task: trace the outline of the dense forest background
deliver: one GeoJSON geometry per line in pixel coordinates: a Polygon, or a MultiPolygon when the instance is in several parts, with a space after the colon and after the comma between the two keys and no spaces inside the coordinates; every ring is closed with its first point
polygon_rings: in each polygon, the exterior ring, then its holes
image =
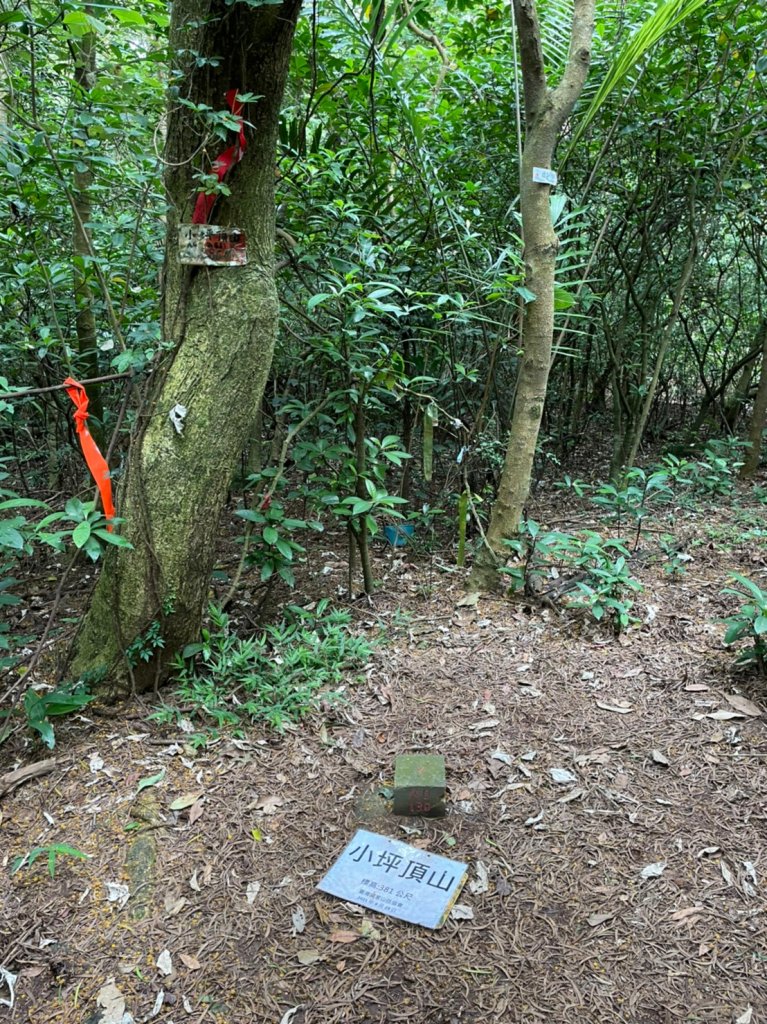
{"type": "MultiPolygon", "coordinates": [[[[202,332],[221,357],[212,379],[197,365],[198,389],[211,391],[206,450],[237,410],[245,408],[250,441],[222,485],[242,527],[240,565],[226,577],[226,604],[247,572],[263,587],[295,588],[312,531],[343,528],[349,538],[349,595],[376,590],[369,543],[383,538],[463,564],[484,542],[506,452],[518,388],[525,318],[541,298],[530,290],[519,204],[521,160],[526,134],[524,46],[518,47],[513,7],[469,2],[383,4],[313,3],[298,19],[278,127],[274,267],[281,312],[273,362],[266,346],[260,365],[268,374],[262,402],[227,389],[227,352],[254,285],[227,269],[232,286],[212,304],[202,332]]],[[[631,524],[629,539],[545,533],[524,511],[504,534],[500,563],[504,584],[529,596],[551,584],[551,566],[570,565],[573,595],[620,631],[631,622],[626,556],[653,504],[669,504],[680,485],[711,498],[757,471],[767,403],[765,200],[767,26],[758,3],[665,2],[654,8],[623,0],[597,4],[588,81],[555,146],[556,188],[544,184],[558,241],[550,372],[532,476],[532,493],[556,487],[598,503],[606,526],[631,524]],[[592,571],[613,573],[603,593],[592,571]]],[[[0,88],[2,92],[0,233],[2,513],[0,531],[3,662],[11,677],[31,657],[17,575],[54,557],[62,575],[137,537],[110,531],[90,492],[62,379],[88,380],[91,432],[108,459],[121,517],[130,439],[172,410],[151,405],[181,343],[162,311],[163,290],[181,289],[165,259],[167,211],[184,221],[200,190],[231,223],[249,154],[220,182],[213,161],[240,131],[231,105],[201,102],[187,86],[201,68],[211,82],[232,56],[168,41],[169,14],[162,4],[6,4],[0,16],[0,88]],[[188,156],[166,150],[167,125],[184,115],[188,156]],[[173,174],[183,164],[183,195],[173,174]]],[[[140,624],[112,625],[120,660],[137,669],[200,624],[194,599],[181,631],[171,628],[180,585],[158,586],[140,624]]],[[[555,89],[567,66],[573,4],[543,0],[538,6],[546,80],[555,89]]],[[[175,531],[173,480],[165,486],[164,534],[175,531]]],[[[252,131],[259,96],[244,94],[245,123],[252,131]]],[[[244,0],[234,6],[254,16],[272,6],[244,0]]],[[[197,559],[192,532],[183,539],[187,562],[197,559]]],[[[205,456],[197,455],[192,472],[206,480],[205,456]]],[[[54,613],[42,639],[58,635],[54,613]]]]}
{"type": "Polygon", "coordinates": [[[764,836],[767,823],[767,482],[761,450],[767,414],[767,23],[763,0],[173,0],[0,0],[0,1007],[18,1024],[132,1024],[137,1021],[249,1024],[762,1024],[767,998],[764,836]],[[467,884],[437,931],[402,913],[399,865],[444,856],[467,884]],[[317,887],[344,848],[358,841],[360,880],[348,903],[317,887]],[[400,755],[427,754],[443,818],[393,812],[423,808],[424,778],[402,779],[400,755]],[[191,242],[211,235],[231,265],[202,263],[191,242]],[[385,862],[381,839],[408,844],[385,862]]]}

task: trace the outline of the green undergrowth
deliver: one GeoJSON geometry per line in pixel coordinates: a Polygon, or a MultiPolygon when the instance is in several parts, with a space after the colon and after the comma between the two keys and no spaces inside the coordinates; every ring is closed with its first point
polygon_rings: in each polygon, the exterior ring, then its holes
{"type": "Polygon", "coordinates": [[[350,630],[351,614],[345,610],[331,608],[326,598],[311,609],[290,605],[285,608],[283,619],[251,637],[240,637],[234,632],[228,615],[213,605],[209,609],[210,626],[202,630],[201,641],[187,646],[174,661],[176,693],[180,706],[163,705],[150,716],[154,721],[165,722],[194,718],[201,728],[192,741],[201,745],[208,740],[211,728],[215,732],[228,728],[240,731],[250,723],[264,723],[279,731],[301,720],[322,702],[335,702],[343,699],[343,690],[353,673],[364,667],[372,652],[371,642],[350,630]]]}

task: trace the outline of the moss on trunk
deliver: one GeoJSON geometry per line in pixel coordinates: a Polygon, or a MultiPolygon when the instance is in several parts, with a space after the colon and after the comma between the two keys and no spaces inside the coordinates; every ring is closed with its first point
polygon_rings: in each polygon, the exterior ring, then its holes
{"type": "Polygon", "coordinates": [[[181,0],[173,5],[171,45],[179,61],[180,94],[216,110],[225,110],[225,92],[232,88],[261,97],[246,106],[248,145],[246,155],[226,179],[232,195],[218,200],[212,218],[215,223],[243,228],[247,237],[248,263],[241,267],[212,268],[180,266],[178,259],[178,224],[190,220],[196,193],[195,170],[207,170],[224,145],[188,106],[170,103],[166,185],[171,202],[167,227],[163,332],[170,349],[158,367],[139,413],[125,480],[118,501],[118,514],[124,518],[123,535],[135,546],[132,551],[114,550],[108,555],[75,649],[73,673],[90,677],[106,697],[134,688],[140,692],[163,681],[174,653],[197,637],[213,568],[219,519],[231,477],[252,430],[271,363],[279,312],[273,276],[275,148],[279,111],[299,4],[294,0],[257,8],[214,0],[213,7],[198,0],[181,0]],[[186,408],[182,432],[178,432],[168,416],[177,405],[186,408]],[[189,160],[191,153],[210,151],[206,167],[189,160]],[[219,57],[216,64],[199,63],[198,54],[219,57]]]}

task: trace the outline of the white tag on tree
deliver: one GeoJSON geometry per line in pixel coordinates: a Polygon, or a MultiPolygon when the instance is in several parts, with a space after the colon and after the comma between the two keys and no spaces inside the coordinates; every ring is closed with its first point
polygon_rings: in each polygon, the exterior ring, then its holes
{"type": "Polygon", "coordinates": [[[245,232],[237,228],[206,224],[181,224],[179,228],[178,242],[179,262],[185,265],[224,267],[244,266],[247,262],[246,241],[245,232]]]}
{"type": "Polygon", "coordinates": [[[533,167],[532,179],[534,183],[541,183],[553,186],[557,184],[558,178],[556,172],[548,168],[538,167],[533,167]]]}
{"type": "Polygon", "coordinates": [[[320,890],[365,907],[411,923],[435,929],[444,923],[461,890],[467,876],[467,865],[422,850],[405,843],[363,830],[359,830],[317,886],[320,890]]]}

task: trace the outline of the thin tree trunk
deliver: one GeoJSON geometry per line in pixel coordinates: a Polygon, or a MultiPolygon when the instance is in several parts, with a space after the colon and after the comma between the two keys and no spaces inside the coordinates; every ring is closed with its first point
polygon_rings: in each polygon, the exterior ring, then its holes
{"type": "MultiPolygon", "coordinates": [[[[727,403],[724,410],[724,416],[727,428],[734,433],[748,401],[755,369],[756,369],[756,359],[747,365],[743,369],[730,399],[727,403]]],[[[759,351],[758,355],[763,354],[759,351]]]]}
{"type": "MultiPolygon", "coordinates": [[[[356,495],[364,501],[368,496],[365,484],[366,462],[365,434],[366,420],[365,406],[367,391],[366,387],[360,385],[358,395],[354,421],[355,444],[356,495]]],[[[353,524],[353,530],[357,543],[363,576],[363,587],[366,595],[372,595],[374,585],[370,555],[368,528],[364,516],[360,516],[353,524]]],[[[353,596],[351,589],[349,596],[353,596]]]]}
{"type": "MultiPolygon", "coordinates": [[[[73,278],[78,355],[78,372],[85,378],[99,377],[97,330],[88,270],[93,250],[89,225],[92,215],[90,191],[94,175],[80,137],[81,148],[73,170],[73,278]]],[[[73,36],[71,44],[74,61],[74,75],[76,87],[75,111],[84,110],[87,105],[88,96],[96,81],[96,33],[88,33],[80,37],[73,36]]],[[[90,400],[89,411],[97,422],[89,424],[89,428],[99,444],[103,438],[103,409],[99,385],[91,385],[86,388],[90,400]]],[[[81,127],[76,127],[76,134],[86,130],[81,127]]],[[[86,7],[85,11],[92,14],[92,8],[86,7]]]]}
{"type": "Polygon", "coordinates": [[[550,168],[557,139],[583,88],[588,73],[595,12],[595,0],[574,0],[568,62],[560,84],[554,89],[549,88],[545,71],[542,41],[535,0],[515,0],[513,5],[519,39],[525,102],[526,133],[520,170],[520,204],[524,245],[525,285],[536,297],[525,306],[522,333],[522,354],[507,452],[497,497],[493,506],[485,541],[476,558],[471,583],[476,589],[496,585],[498,564],[506,559],[505,540],[517,532],[529,491],[534,458],[546,395],[553,342],[555,265],[559,242],[552,223],[550,207],[550,186],[533,182],[533,168],[550,168]]]}
{"type": "Polygon", "coordinates": [[[762,360],[759,381],[747,437],[751,447],[747,451],[741,473],[742,479],[749,479],[755,475],[760,461],[762,445],[762,435],[767,417],[767,317],[761,322],[759,330],[762,346],[762,360]]]}
{"type": "Polygon", "coordinates": [[[663,365],[684,296],[691,278],[698,252],[697,236],[693,235],[691,246],[674,293],[672,309],[664,324],[652,376],[646,390],[644,399],[638,419],[622,457],[622,464],[618,469],[634,466],[654,400],[663,365]]]}
{"type": "Polygon", "coordinates": [[[198,635],[214,562],[219,517],[233,472],[252,430],[269,370],[278,322],[278,306],[273,270],[275,151],[279,114],[300,0],[259,6],[215,0],[178,0],[173,4],[170,42],[177,66],[171,77],[177,97],[221,112],[226,109],[225,95],[230,88],[255,97],[244,108],[248,151],[226,179],[232,196],[219,199],[211,217],[216,224],[241,227],[247,235],[248,264],[237,267],[189,267],[179,263],[178,225],[191,220],[198,184],[195,173],[209,168],[224,146],[191,107],[171,99],[168,122],[166,187],[171,202],[167,223],[163,331],[173,350],[157,369],[132,441],[126,481],[117,510],[125,520],[122,532],[135,549],[109,553],[77,644],[74,670],[99,679],[106,694],[126,691],[128,684],[141,691],[164,680],[171,658],[198,635]],[[168,413],[184,406],[183,432],[176,430],[168,413]],[[133,649],[132,665],[124,652],[133,649]]]}

